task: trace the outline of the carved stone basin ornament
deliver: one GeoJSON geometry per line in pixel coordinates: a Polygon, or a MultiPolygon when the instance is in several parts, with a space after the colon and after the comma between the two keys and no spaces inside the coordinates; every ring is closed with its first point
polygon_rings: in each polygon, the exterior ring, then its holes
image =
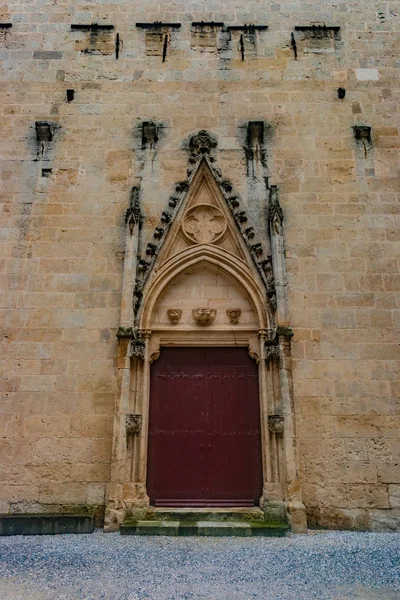
{"type": "Polygon", "coordinates": [[[169,321],[173,324],[177,324],[180,320],[182,316],[182,310],[180,309],[168,309],[167,311],[167,315],[169,319],[169,321]]]}
{"type": "Polygon", "coordinates": [[[241,309],[237,308],[238,309],[231,308],[233,309],[227,309],[226,312],[231,324],[238,324],[239,322],[239,318],[241,314],[241,309]]]}
{"type": "Polygon", "coordinates": [[[193,309],[192,314],[195,321],[200,325],[207,325],[211,324],[214,320],[217,312],[216,309],[210,308],[201,308],[193,309]]]}

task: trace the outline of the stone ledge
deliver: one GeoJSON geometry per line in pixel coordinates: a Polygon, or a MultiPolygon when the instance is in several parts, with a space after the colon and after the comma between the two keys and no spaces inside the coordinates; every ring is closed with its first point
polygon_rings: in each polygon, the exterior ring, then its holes
{"type": "Polygon", "coordinates": [[[191,521],[125,521],[121,526],[121,535],[140,535],[163,536],[199,536],[220,537],[224,536],[241,537],[261,536],[270,537],[284,537],[288,530],[288,526],[284,523],[267,523],[256,521],[247,522],[233,521],[229,522],[213,521],[191,521]]]}
{"type": "Polygon", "coordinates": [[[90,515],[72,515],[50,514],[16,514],[14,515],[0,515],[0,536],[27,535],[43,535],[66,534],[75,534],[92,533],[94,530],[94,516],[90,515]]]}

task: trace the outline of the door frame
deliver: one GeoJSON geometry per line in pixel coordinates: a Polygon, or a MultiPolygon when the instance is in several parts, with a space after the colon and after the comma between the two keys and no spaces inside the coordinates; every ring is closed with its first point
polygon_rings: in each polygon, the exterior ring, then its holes
{"type": "Polygon", "coordinates": [[[125,490],[125,497],[131,508],[148,508],[150,504],[146,486],[147,479],[148,435],[150,400],[151,364],[159,358],[162,347],[247,347],[250,357],[258,363],[259,398],[261,433],[261,451],[263,474],[263,490],[259,504],[262,508],[266,502],[273,500],[281,503],[284,497],[282,482],[283,469],[282,452],[278,447],[280,443],[277,433],[270,431],[268,417],[276,408],[276,394],[279,386],[275,371],[265,360],[265,342],[267,330],[243,330],[233,333],[229,331],[187,331],[155,331],[146,330],[143,335],[145,342],[143,360],[135,360],[133,366],[132,380],[138,383],[131,392],[132,412],[142,415],[142,427],[139,434],[128,438],[127,469],[130,481],[125,490]]]}
{"type": "MultiPolygon", "coordinates": [[[[234,351],[232,353],[240,352],[241,360],[238,364],[242,367],[246,366],[251,367],[251,371],[253,380],[251,399],[252,412],[256,409],[258,414],[257,419],[257,428],[259,428],[259,432],[257,436],[257,463],[260,467],[260,470],[257,469],[257,481],[261,491],[254,498],[254,485],[253,488],[253,494],[249,495],[248,501],[240,504],[237,502],[234,506],[249,506],[250,496],[256,501],[255,504],[259,506],[259,503],[262,491],[263,477],[262,460],[262,445],[261,422],[261,418],[259,400],[259,372],[258,365],[254,359],[250,357],[246,347],[242,346],[218,346],[214,345],[202,346],[178,346],[174,344],[174,345],[160,347],[160,358],[163,356],[165,351],[175,349],[179,350],[180,360],[184,361],[181,363],[173,363],[178,370],[180,368],[178,364],[184,365],[185,363],[184,352],[181,351],[186,348],[190,348],[190,351],[207,349],[212,351],[213,349],[223,352],[229,349],[234,351]],[[254,375],[258,379],[254,382],[254,375]]],[[[150,394],[149,413],[152,412],[152,407],[151,402],[155,402],[158,407],[165,403],[166,399],[162,391],[158,388],[158,395],[152,395],[152,389],[150,389],[150,394]]],[[[238,403],[237,405],[238,409],[244,414],[246,413],[247,402],[244,402],[242,398],[237,398],[238,403]]],[[[213,505],[206,502],[214,503],[216,507],[218,506],[217,501],[212,499],[213,491],[211,488],[211,495],[207,501],[207,495],[201,496],[206,503],[205,506],[211,506],[213,505]]],[[[155,455],[150,452],[147,466],[150,467],[150,454],[152,457],[151,464],[153,465],[153,469],[156,470],[157,459],[155,455]]],[[[155,382],[153,370],[157,363],[157,361],[153,361],[151,368],[151,385],[155,382]]],[[[187,506],[195,506],[194,502],[201,501],[193,498],[187,506]]],[[[255,446],[251,454],[244,453],[245,455],[255,457],[255,446]]],[[[195,363],[190,363],[201,367],[204,363],[195,361],[195,363]]],[[[212,366],[213,362],[208,359],[206,361],[207,366],[212,366]]],[[[184,506],[179,499],[176,499],[177,506],[184,506]]],[[[165,506],[173,506],[171,499],[165,506]]],[[[251,472],[251,467],[248,462],[245,470],[249,469],[251,472]]],[[[228,506],[222,499],[221,507],[228,506]]],[[[157,457],[161,452],[160,447],[158,447],[157,457]]],[[[149,484],[147,471],[146,485],[149,484]]],[[[207,402],[206,396],[202,397],[203,401],[207,402]]],[[[149,428],[152,422],[149,417],[149,428]]],[[[244,494],[240,498],[246,498],[245,492],[244,494]]],[[[157,506],[161,506],[158,500],[157,506]]],[[[184,453],[186,448],[182,447],[184,453]]],[[[220,498],[221,500],[223,497],[223,492],[220,498]]],[[[171,422],[170,425],[174,428],[171,422]]],[[[149,441],[150,436],[149,434],[148,439],[149,441]]],[[[236,479],[237,475],[233,477],[236,479]]],[[[153,417],[155,417],[153,412],[153,417]]],[[[226,501],[228,502],[228,497],[226,501]]]]}

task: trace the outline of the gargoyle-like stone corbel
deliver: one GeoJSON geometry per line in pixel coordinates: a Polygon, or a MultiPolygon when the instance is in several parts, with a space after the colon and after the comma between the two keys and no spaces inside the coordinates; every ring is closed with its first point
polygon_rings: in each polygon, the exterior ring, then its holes
{"type": "Polygon", "coordinates": [[[134,224],[140,223],[141,215],[139,193],[139,188],[135,186],[132,189],[131,194],[130,203],[129,207],[126,212],[125,221],[129,227],[131,235],[133,231],[134,224]]]}
{"type": "Polygon", "coordinates": [[[204,155],[210,155],[217,146],[217,142],[206,130],[201,130],[195,135],[190,138],[189,145],[191,156],[195,159],[204,155]]]}
{"type": "Polygon", "coordinates": [[[268,427],[269,431],[278,434],[282,434],[284,430],[284,416],[282,415],[268,415],[268,427]]]}
{"type": "Polygon", "coordinates": [[[284,217],[282,209],[280,205],[279,198],[278,190],[277,186],[271,186],[270,191],[268,213],[268,218],[272,232],[279,233],[280,227],[282,226],[284,217]]]}
{"type": "Polygon", "coordinates": [[[142,415],[136,414],[127,414],[126,417],[126,432],[129,434],[136,434],[140,433],[142,425],[142,415]]]}
{"type": "Polygon", "coordinates": [[[292,338],[294,334],[292,328],[288,325],[278,325],[277,330],[277,336],[283,336],[290,339],[291,338],[292,338]]]}

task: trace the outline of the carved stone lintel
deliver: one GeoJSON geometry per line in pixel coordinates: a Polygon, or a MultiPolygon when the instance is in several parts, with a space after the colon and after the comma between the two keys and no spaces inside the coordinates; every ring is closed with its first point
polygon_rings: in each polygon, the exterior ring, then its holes
{"type": "Polygon", "coordinates": [[[126,432],[129,434],[136,434],[140,433],[142,425],[142,415],[136,414],[127,414],[126,417],[126,432]]]}
{"type": "Polygon", "coordinates": [[[271,186],[270,191],[268,213],[268,218],[272,232],[279,233],[279,226],[281,226],[283,222],[284,218],[283,212],[279,200],[278,190],[277,186],[271,186]]]}
{"type": "Polygon", "coordinates": [[[281,434],[283,433],[284,429],[284,416],[282,415],[268,415],[268,427],[269,431],[274,433],[281,434]]]}
{"type": "Polygon", "coordinates": [[[167,314],[169,321],[173,324],[177,324],[180,320],[182,316],[182,310],[180,309],[169,309],[167,310],[167,314]]]}
{"type": "Polygon", "coordinates": [[[216,309],[205,307],[207,308],[201,308],[193,309],[192,314],[195,321],[200,325],[207,325],[211,324],[214,320],[217,312],[216,309]]]}
{"type": "Polygon", "coordinates": [[[192,156],[196,156],[209,155],[217,145],[217,141],[205,130],[201,130],[195,135],[190,138],[189,147],[192,156]]]}
{"type": "Polygon", "coordinates": [[[227,309],[226,312],[231,324],[238,324],[239,322],[239,318],[241,314],[241,309],[237,308],[233,308],[231,309],[227,309]]]}
{"type": "Polygon", "coordinates": [[[127,209],[125,218],[125,222],[129,225],[131,234],[133,230],[133,225],[140,222],[141,215],[139,193],[139,188],[135,186],[132,188],[129,208],[127,209]]]}

